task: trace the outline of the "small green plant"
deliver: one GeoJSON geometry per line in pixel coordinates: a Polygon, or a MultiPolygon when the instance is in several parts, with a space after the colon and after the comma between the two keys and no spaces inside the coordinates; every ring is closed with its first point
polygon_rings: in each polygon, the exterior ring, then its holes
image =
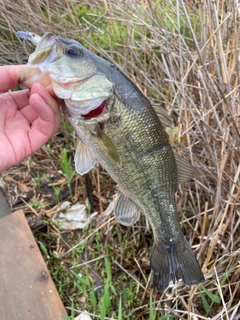
{"type": "Polygon", "coordinates": [[[60,202],[59,196],[64,186],[65,185],[62,185],[58,188],[53,185],[49,184],[52,186],[54,194],[55,200],[57,203],[61,203],[60,202]]]}
{"type": "MultiPolygon", "coordinates": [[[[81,294],[86,297],[92,309],[96,315],[99,315],[101,320],[103,320],[107,317],[111,317],[113,312],[112,303],[112,299],[117,296],[116,290],[112,284],[112,274],[109,260],[105,255],[104,260],[105,269],[104,272],[104,283],[102,288],[94,288],[93,284],[91,283],[88,268],[85,269],[85,275],[78,274],[71,269],[71,272],[75,278],[74,287],[78,289],[81,294]]],[[[118,319],[122,319],[122,300],[120,296],[118,311],[118,319]]]]}
{"type": "Polygon", "coordinates": [[[118,313],[118,320],[122,320],[122,296],[120,296],[119,304],[118,313]]]}
{"type": "Polygon", "coordinates": [[[214,294],[205,287],[202,285],[200,285],[198,289],[203,291],[200,295],[203,303],[203,307],[206,312],[206,316],[208,315],[214,303],[220,304],[220,300],[218,296],[219,295],[214,294]],[[209,300],[210,298],[210,305],[207,299],[207,296],[209,300]]]}
{"type": "Polygon", "coordinates": [[[63,148],[61,154],[60,163],[62,170],[63,171],[67,178],[68,183],[70,183],[71,182],[73,177],[75,173],[71,168],[72,161],[71,156],[68,155],[68,150],[67,152],[66,148],[63,148]]]}
{"type": "Polygon", "coordinates": [[[33,199],[33,200],[29,202],[29,205],[35,209],[40,210],[45,208],[44,202],[43,204],[40,200],[36,199],[33,199]]]}
{"type": "Polygon", "coordinates": [[[73,133],[73,128],[64,120],[66,119],[62,119],[61,123],[63,127],[64,130],[69,133],[73,133]]]}
{"type": "Polygon", "coordinates": [[[152,294],[150,294],[150,307],[149,320],[155,320],[156,318],[156,312],[154,311],[152,298],[152,294]]]}
{"type": "Polygon", "coordinates": [[[40,248],[45,255],[47,259],[51,259],[50,258],[48,251],[46,247],[43,243],[44,242],[38,241],[38,243],[40,247],[40,248]]]}
{"type": "Polygon", "coordinates": [[[41,179],[40,172],[38,171],[36,176],[34,178],[34,182],[37,188],[40,188],[41,186],[41,179]]]}
{"type": "Polygon", "coordinates": [[[68,150],[67,152],[66,148],[63,148],[61,154],[60,162],[62,170],[64,173],[67,179],[67,182],[69,186],[73,178],[76,173],[76,171],[74,170],[72,170],[72,160],[71,156],[68,155],[68,150]]]}

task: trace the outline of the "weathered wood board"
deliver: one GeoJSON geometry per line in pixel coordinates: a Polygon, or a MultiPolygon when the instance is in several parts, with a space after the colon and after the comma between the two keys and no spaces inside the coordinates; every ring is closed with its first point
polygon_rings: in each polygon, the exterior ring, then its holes
{"type": "Polygon", "coordinates": [[[45,263],[22,211],[17,211],[0,218],[0,320],[10,320],[21,319],[28,320],[32,319],[51,320],[62,320],[61,315],[67,315],[57,291],[49,273],[45,263]]]}

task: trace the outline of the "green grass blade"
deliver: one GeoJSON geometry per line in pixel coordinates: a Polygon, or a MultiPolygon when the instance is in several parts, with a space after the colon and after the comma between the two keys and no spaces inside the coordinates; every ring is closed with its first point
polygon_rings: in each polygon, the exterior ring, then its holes
{"type": "Polygon", "coordinates": [[[208,303],[204,294],[200,294],[202,300],[204,311],[205,309],[206,313],[207,315],[210,309],[210,305],[208,303]]]}
{"type": "Polygon", "coordinates": [[[86,279],[80,276],[72,270],[71,271],[71,272],[76,278],[80,283],[86,286],[90,285],[89,284],[89,281],[86,277],[86,279]]]}
{"type": "Polygon", "coordinates": [[[119,300],[118,315],[118,320],[122,320],[122,299],[121,295],[119,300]]]}
{"type": "Polygon", "coordinates": [[[155,320],[156,315],[153,308],[152,295],[151,293],[150,298],[150,309],[149,316],[149,320],[155,320]]]}
{"type": "Polygon", "coordinates": [[[208,290],[202,285],[200,285],[200,287],[207,295],[212,301],[219,304],[220,303],[220,299],[219,297],[208,290]]]}

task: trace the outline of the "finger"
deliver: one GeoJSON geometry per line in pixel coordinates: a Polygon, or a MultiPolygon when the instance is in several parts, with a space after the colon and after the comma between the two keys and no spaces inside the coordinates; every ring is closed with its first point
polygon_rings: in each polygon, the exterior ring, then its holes
{"type": "Polygon", "coordinates": [[[60,113],[58,117],[54,112],[52,108],[48,106],[40,96],[34,96],[33,98],[37,100],[39,100],[38,101],[39,110],[46,110],[40,114],[43,117],[39,117],[33,122],[31,130],[29,132],[29,138],[31,145],[32,152],[35,152],[37,150],[51,138],[58,130],[60,122],[60,113]]]}
{"type": "Polygon", "coordinates": [[[12,92],[9,92],[7,93],[14,101],[16,105],[18,110],[20,110],[29,104],[29,97],[30,93],[28,89],[24,90],[12,92]]]}
{"type": "Polygon", "coordinates": [[[0,88],[0,92],[4,92],[10,89],[14,88],[18,86],[19,79],[21,71],[24,66],[25,65],[11,65],[7,66],[0,66],[0,73],[1,77],[0,88]]]}
{"type": "MultiPolygon", "coordinates": [[[[22,99],[21,107],[24,102],[25,106],[20,110],[23,115],[29,122],[31,125],[39,117],[44,121],[49,122],[51,126],[54,123],[54,132],[59,120],[59,108],[56,99],[52,97],[46,89],[41,84],[37,83],[33,85],[33,87],[29,93],[30,97],[26,94],[25,99],[22,99]]],[[[22,97],[17,94],[15,98],[22,97]]],[[[16,102],[20,104],[17,100],[16,102]]]]}
{"type": "Polygon", "coordinates": [[[31,131],[30,129],[29,135],[30,141],[32,146],[33,152],[40,148],[43,144],[47,142],[49,138],[58,131],[60,123],[60,111],[58,107],[57,102],[54,98],[51,97],[53,101],[50,101],[51,106],[46,103],[41,96],[37,94],[33,94],[30,98],[30,104],[34,110],[39,116],[33,121],[31,131]]]}
{"type": "Polygon", "coordinates": [[[27,119],[30,124],[30,125],[38,118],[39,114],[34,110],[30,104],[28,105],[20,110],[20,111],[25,118],[27,119]]]}
{"type": "Polygon", "coordinates": [[[54,91],[53,90],[52,84],[45,86],[46,89],[51,95],[52,96],[56,98],[58,98],[54,91]]]}
{"type": "Polygon", "coordinates": [[[35,93],[39,95],[54,111],[54,112],[58,112],[59,110],[59,105],[56,99],[57,98],[53,91],[52,92],[52,87],[48,87],[46,88],[42,85],[39,83],[34,83],[31,89],[31,95],[35,94],[35,93]]]}
{"type": "Polygon", "coordinates": [[[0,94],[0,117],[6,119],[14,119],[19,112],[19,116],[22,113],[26,119],[30,122],[31,122],[36,118],[36,114],[29,105],[29,100],[28,91],[30,90],[22,90],[24,91],[12,92],[7,92],[3,94],[0,94]]]}
{"type": "Polygon", "coordinates": [[[13,92],[8,92],[1,95],[0,96],[0,108],[2,109],[2,113],[4,112],[7,117],[7,118],[16,117],[16,112],[20,111],[23,116],[27,119],[30,124],[38,117],[38,115],[29,104],[29,91],[28,89],[26,90],[19,91],[13,92]],[[6,108],[5,113],[3,110],[3,108],[6,108]]]}

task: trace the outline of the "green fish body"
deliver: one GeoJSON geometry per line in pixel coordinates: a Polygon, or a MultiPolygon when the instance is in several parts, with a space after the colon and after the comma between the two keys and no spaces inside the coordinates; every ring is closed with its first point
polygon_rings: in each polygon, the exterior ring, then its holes
{"type": "Polygon", "coordinates": [[[181,230],[176,209],[175,193],[179,183],[197,175],[193,167],[174,154],[163,125],[154,109],[149,101],[134,84],[115,66],[89,51],[76,41],[58,37],[50,33],[46,33],[37,44],[36,51],[30,56],[28,65],[23,72],[21,80],[24,86],[30,87],[34,82],[38,81],[34,75],[39,74],[38,80],[49,77],[56,95],[64,101],[63,106],[64,112],[77,134],[80,140],[75,157],[76,170],[81,174],[88,172],[98,162],[104,167],[119,186],[119,192],[115,206],[115,217],[121,224],[129,226],[135,223],[139,218],[140,212],[144,213],[151,225],[154,236],[154,243],[151,254],[150,265],[153,271],[153,288],[161,292],[168,287],[171,278],[174,283],[181,278],[185,283],[190,285],[203,282],[204,278],[196,258],[192,251],[181,230]]]}

